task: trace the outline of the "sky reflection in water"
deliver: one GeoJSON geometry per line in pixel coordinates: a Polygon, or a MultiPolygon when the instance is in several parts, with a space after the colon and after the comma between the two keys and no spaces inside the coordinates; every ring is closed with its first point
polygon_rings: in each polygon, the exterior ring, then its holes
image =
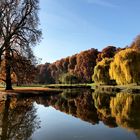
{"type": "Polygon", "coordinates": [[[62,94],[50,96],[32,97],[21,97],[23,98],[15,97],[8,98],[0,102],[0,118],[1,130],[0,132],[1,136],[1,140],[14,140],[18,139],[23,140],[60,140],[123,140],[140,140],[140,112],[139,108],[140,104],[140,95],[136,94],[120,93],[115,94],[111,93],[102,93],[92,92],[88,90],[77,91],[73,90],[66,90],[62,94]]]}

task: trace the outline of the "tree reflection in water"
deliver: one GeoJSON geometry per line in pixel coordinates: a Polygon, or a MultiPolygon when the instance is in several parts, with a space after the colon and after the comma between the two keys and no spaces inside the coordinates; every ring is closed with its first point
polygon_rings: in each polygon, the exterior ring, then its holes
{"type": "Polygon", "coordinates": [[[101,121],[106,125],[109,127],[116,127],[118,126],[134,132],[138,137],[140,134],[140,96],[139,94],[121,93],[115,93],[117,94],[111,93],[105,93],[93,92],[89,90],[74,91],[72,90],[67,90],[62,93],[62,94],[54,96],[50,96],[46,98],[40,98],[40,100],[36,100],[38,104],[43,104],[47,106],[52,106],[56,109],[76,117],[81,119],[82,120],[89,122],[93,124],[98,124],[100,120],[101,121]]]}
{"type": "Polygon", "coordinates": [[[111,98],[115,96],[115,94],[111,93],[107,94],[109,93],[104,93],[94,92],[93,94],[92,92],[93,101],[94,99],[94,104],[97,110],[97,112],[99,119],[100,120],[106,125],[110,127],[115,127],[117,126],[116,122],[115,117],[114,118],[111,114],[110,103],[111,98]]]}
{"type": "Polygon", "coordinates": [[[139,139],[140,135],[140,94],[119,93],[115,94],[113,93],[103,93],[95,92],[88,90],[72,90],[64,90],[62,94],[53,95],[47,96],[20,98],[11,98],[7,97],[7,100],[0,102],[0,122],[1,128],[0,132],[2,140],[14,140],[18,139],[23,140],[30,138],[34,131],[38,128],[40,123],[37,117],[36,109],[33,104],[35,102],[38,104],[44,105],[46,107],[51,106],[60,111],[81,119],[82,120],[88,122],[92,124],[97,124],[101,121],[110,128],[119,126],[134,132],[139,139]]]}
{"type": "Polygon", "coordinates": [[[44,103],[46,107],[47,106],[52,106],[56,109],[76,117],[81,119],[82,120],[89,122],[93,124],[97,124],[99,121],[97,114],[97,110],[94,106],[94,100],[92,99],[92,95],[90,90],[77,90],[79,91],[71,90],[65,90],[63,93],[55,96],[49,96],[46,98],[41,98],[36,102],[39,104],[40,104],[44,103]]]}
{"type": "Polygon", "coordinates": [[[115,98],[112,98],[110,102],[111,113],[116,119],[117,124],[122,127],[131,130],[139,131],[140,133],[140,95],[138,94],[121,93],[118,93],[115,98]]]}
{"type": "Polygon", "coordinates": [[[97,107],[97,113],[99,113],[99,115],[98,115],[100,120],[104,122],[104,124],[122,127],[130,131],[133,131],[136,135],[139,140],[140,138],[140,94],[134,94],[120,92],[120,93],[113,94],[115,93],[93,93],[93,97],[95,104],[96,109],[97,107]],[[106,119],[110,119],[112,120],[108,122],[111,124],[106,123],[106,119]],[[102,117],[100,117],[101,114],[102,117]]]}
{"type": "Polygon", "coordinates": [[[1,101],[0,104],[1,111],[0,114],[0,119],[1,131],[0,129],[1,140],[26,140],[32,135],[35,130],[39,128],[39,117],[38,119],[36,113],[36,109],[33,105],[33,104],[32,100],[28,99],[20,99],[11,97],[7,95],[6,98],[6,100],[1,101]]]}

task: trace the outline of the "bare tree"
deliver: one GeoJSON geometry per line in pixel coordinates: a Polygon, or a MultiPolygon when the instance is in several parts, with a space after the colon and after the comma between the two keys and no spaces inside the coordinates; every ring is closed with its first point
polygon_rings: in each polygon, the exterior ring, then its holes
{"type": "Polygon", "coordinates": [[[6,90],[8,90],[12,89],[11,77],[11,73],[12,69],[11,65],[14,59],[14,54],[16,54],[16,56],[26,57],[27,59],[31,59],[33,54],[32,51],[32,46],[35,46],[38,41],[40,41],[41,33],[41,32],[38,28],[39,20],[38,18],[39,2],[38,0],[1,0],[0,3],[0,63],[2,59],[3,60],[4,60],[6,65],[5,70],[6,75],[5,79],[6,85],[6,90]]]}

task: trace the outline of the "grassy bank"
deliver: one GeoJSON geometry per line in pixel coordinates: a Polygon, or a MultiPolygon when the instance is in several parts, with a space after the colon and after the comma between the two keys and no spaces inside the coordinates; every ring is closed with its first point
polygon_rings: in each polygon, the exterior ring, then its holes
{"type": "Polygon", "coordinates": [[[41,85],[37,85],[21,86],[13,86],[14,90],[9,91],[5,91],[4,87],[0,87],[0,93],[13,94],[27,94],[34,95],[41,94],[39,95],[44,94],[54,94],[61,93],[63,89],[82,88],[85,89],[91,89],[96,90],[100,92],[117,92],[115,93],[122,91],[124,91],[128,93],[140,93],[140,86],[134,85],[135,84],[128,85],[124,85],[122,86],[118,85],[114,86],[110,85],[97,85],[93,83],[90,84],[55,84],[41,85]]]}
{"type": "Polygon", "coordinates": [[[90,88],[94,85],[92,84],[47,84],[49,85],[45,85],[42,87],[49,88],[63,88],[61,89],[66,88],[90,88]]]}
{"type": "Polygon", "coordinates": [[[101,92],[105,92],[103,91],[108,92],[120,92],[121,91],[129,93],[140,93],[140,86],[138,85],[132,84],[128,84],[130,85],[114,85],[116,86],[108,85],[96,85],[92,88],[101,92]]]}
{"type": "Polygon", "coordinates": [[[17,95],[24,95],[22,94],[27,95],[46,95],[53,94],[57,94],[62,92],[62,90],[58,89],[45,88],[41,87],[14,87],[14,90],[10,90],[6,91],[5,90],[4,88],[0,88],[0,93],[2,94],[17,95]]]}
{"type": "Polygon", "coordinates": [[[90,84],[51,84],[45,85],[42,87],[49,88],[54,88],[58,89],[56,88],[60,89],[63,88],[61,89],[72,88],[86,88],[96,90],[100,90],[98,91],[105,92],[103,91],[108,92],[114,92],[125,91],[131,93],[135,92],[136,93],[140,93],[140,86],[134,85],[136,84],[122,85],[114,85],[116,86],[110,85],[99,85],[92,83],[90,84]]]}

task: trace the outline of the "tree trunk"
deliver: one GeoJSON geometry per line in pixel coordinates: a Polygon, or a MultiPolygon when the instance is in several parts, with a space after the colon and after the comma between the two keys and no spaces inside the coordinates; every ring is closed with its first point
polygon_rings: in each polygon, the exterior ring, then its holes
{"type": "Polygon", "coordinates": [[[12,88],[11,75],[11,62],[10,64],[11,59],[10,55],[10,51],[7,47],[7,50],[5,52],[5,66],[6,64],[5,68],[6,67],[5,71],[6,75],[6,88],[4,89],[9,90],[14,90],[12,88]]]}
{"type": "Polygon", "coordinates": [[[8,120],[9,112],[10,102],[10,98],[11,97],[7,96],[7,100],[5,102],[5,106],[3,114],[2,123],[2,135],[1,133],[2,137],[1,135],[1,140],[5,140],[9,138],[7,138],[8,130],[8,120]]]}

